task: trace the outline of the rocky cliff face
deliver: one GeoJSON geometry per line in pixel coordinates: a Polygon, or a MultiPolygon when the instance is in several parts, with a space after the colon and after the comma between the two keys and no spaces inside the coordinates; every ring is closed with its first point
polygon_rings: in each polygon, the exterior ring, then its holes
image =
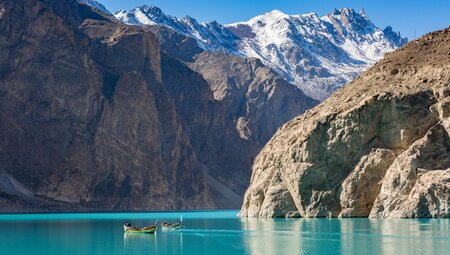
{"type": "Polygon", "coordinates": [[[0,205],[3,211],[114,209],[138,210],[208,208],[237,208],[241,205],[244,191],[248,187],[253,159],[279,126],[317,103],[255,59],[246,59],[208,52],[201,49],[193,39],[159,26],[148,27],[126,26],[108,15],[75,0],[47,0],[37,1],[2,1],[0,23],[0,42],[2,59],[0,63],[0,104],[2,111],[0,115],[0,177],[0,205]]]}
{"type": "Polygon", "coordinates": [[[193,70],[201,75],[206,80],[215,100],[220,102],[229,119],[233,121],[234,125],[233,129],[237,130],[241,139],[248,142],[247,154],[254,157],[280,126],[300,114],[318,104],[318,101],[307,96],[299,89],[287,82],[271,69],[266,67],[257,58],[242,58],[222,53],[217,53],[203,50],[196,44],[195,40],[162,26],[152,26],[148,27],[160,40],[162,49],[169,55],[180,60],[193,70]]]}
{"type": "Polygon", "coordinates": [[[255,160],[250,186],[245,195],[241,216],[250,217],[370,217],[379,218],[418,217],[450,217],[450,32],[448,28],[427,35],[390,54],[357,79],[349,84],[318,106],[284,125],[268,143],[255,160]]]}
{"type": "Polygon", "coordinates": [[[7,0],[0,3],[0,139],[0,203],[2,211],[34,210],[103,209],[153,210],[160,209],[236,207],[247,184],[251,157],[246,152],[248,143],[241,138],[219,102],[215,101],[207,82],[183,63],[161,51],[157,38],[149,31],[143,28],[121,24],[75,0],[20,0],[7,0]],[[238,183],[229,186],[223,184],[238,183]]]}
{"type": "Polygon", "coordinates": [[[271,69],[264,66],[259,60],[254,58],[248,59],[208,52],[204,52],[196,57],[195,62],[189,65],[195,70],[203,75],[210,85],[215,99],[223,103],[225,110],[236,123],[236,128],[242,138],[250,142],[258,153],[260,150],[273,135],[279,127],[296,116],[313,107],[319,102],[307,96],[299,89],[287,82],[271,69]]]}

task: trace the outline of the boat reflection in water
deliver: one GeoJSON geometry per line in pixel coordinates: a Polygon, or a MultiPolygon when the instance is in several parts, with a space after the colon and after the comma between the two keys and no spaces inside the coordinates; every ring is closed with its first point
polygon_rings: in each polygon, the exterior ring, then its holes
{"type": "Polygon", "coordinates": [[[123,232],[123,240],[124,254],[132,254],[137,250],[141,251],[156,252],[158,249],[157,233],[151,234],[141,234],[123,232]]]}

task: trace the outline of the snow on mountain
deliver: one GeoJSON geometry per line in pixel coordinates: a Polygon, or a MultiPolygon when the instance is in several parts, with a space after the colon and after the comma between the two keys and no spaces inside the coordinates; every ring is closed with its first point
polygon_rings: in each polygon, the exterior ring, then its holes
{"type": "Polygon", "coordinates": [[[90,6],[96,9],[109,15],[113,15],[112,13],[108,11],[104,5],[94,0],[77,0],[82,3],[90,6]]]}
{"type": "Polygon", "coordinates": [[[207,50],[218,52],[224,52],[231,53],[239,41],[239,38],[215,21],[207,23],[199,23],[194,18],[187,16],[180,19],[163,13],[162,10],[157,7],[144,5],[130,10],[120,10],[114,14],[117,19],[127,24],[138,25],[160,25],[168,27],[178,32],[196,39],[200,47],[207,50]]]}
{"type": "Polygon", "coordinates": [[[380,29],[374,26],[364,12],[358,14],[352,9],[343,8],[320,18],[314,13],[299,15],[288,15],[278,11],[273,11],[256,17],[246,22],[235,23],[227,26],[228,29],[236,34],[241,35],[240,50],[247,56],[260,58],[263,63],[277,71],[290,82],[300,87],[308,95],[318,99],[323,100],[333,92],[346,84],[383,57],[384,53],[392,51],[406,42],[404,39],[392,38],[394,33],[385,33],[380,29]]]}
{"type": "Polygon", "coordinates": [[[288,81],[302,89],[307,95],[317,99],[323,100],[336,90],[346,84],[383,57],[384,53],[392,51],[406,43],[407,39],[403,38],[389,27],[383,30],[375,26],[366,15],[363,9],[359,14],[352,9],[344,8],[333,12],[323,17],[319,17],[314,13],[298,15],[289,15],[277,10],[257,16],[245,22],[240,22],[224,26],[216,22],[200,23],[188,16],[181,19],[164,14],[158,7],[142,6],[127,11],[122,10],[115,13],[116,18],[127,24],[142,25],[159,25],[166,26],[178,32],[196,39],[200,47],[206,50],[219,51],[243,57],[256,57],[281,75],[288,81]]]}

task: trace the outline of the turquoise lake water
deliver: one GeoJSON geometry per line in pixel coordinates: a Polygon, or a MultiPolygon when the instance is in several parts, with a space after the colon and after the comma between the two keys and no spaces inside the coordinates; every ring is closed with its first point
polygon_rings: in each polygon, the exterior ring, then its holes
{"type": "Polygon", "coordinates": [[[0,215],[0,254],[26,254],[41,255],[81,254],[85,255],[96,254],[181,254],[186,255],[211,254],[215,255],[222,254],[362,254],[366,255],[375,254],[450,254],[450,219],[392,220],[340,219],[241,219],[236,216],[237,211],[202,211],[198,212],[135,213],[63,214],[0,215]],[[124,234],[122,225],[127,219],[136,225],[148,225],[154,223],[156,219],[177,221],[181,214],[186,228],[179,231],[164,232],[159,229],[155,235],[137,234],[124,234]]]}

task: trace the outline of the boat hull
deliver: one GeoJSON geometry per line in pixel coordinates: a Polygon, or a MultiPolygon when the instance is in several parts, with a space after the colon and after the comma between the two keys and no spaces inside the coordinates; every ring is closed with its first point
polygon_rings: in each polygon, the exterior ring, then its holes
{"type": "Polygon", "coordinates": [[[156,232],[156,227],[140,228],[136,228],[128,227],[124,226],[124,231],[125,233],[142,234],[152,234],[156,232]]]}
{"type": "Polygon", "coordinates": [[[177,224],[173,225],[162,225],[161,228],[163,230],[169,231],[172,230],[178,230],[182,228],[182,225],[180,224],[177,224]]]}

